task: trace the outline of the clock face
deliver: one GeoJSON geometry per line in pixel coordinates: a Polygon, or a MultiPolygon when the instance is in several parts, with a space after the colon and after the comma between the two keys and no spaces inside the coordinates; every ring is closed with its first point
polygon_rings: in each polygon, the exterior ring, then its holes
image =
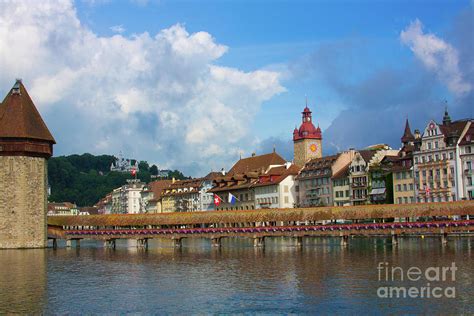
{"type": "Polygon", "coordinates": [[[318,152],[319,148],[317,143],[310,143],[308,148],[308,152],[311,154],[314,154],[318,152]]]}

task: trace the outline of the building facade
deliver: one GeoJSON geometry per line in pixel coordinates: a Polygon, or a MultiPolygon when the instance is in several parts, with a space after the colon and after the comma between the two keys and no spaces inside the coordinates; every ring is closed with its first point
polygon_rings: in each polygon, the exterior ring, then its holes
{"type": "Polygon", "coordinates": [[[474,198],[474,188],[473,179],[474,175],[473,171],[474,167],[474,121],[469,121],[460,139],[459,144],[459,162],[461,177],[461,190],[460,194],[462,199],[473,200],[474,198]]]}
{"type": "Polygon", "coordinates": [[[165,212],[183,212],[206,211],[214,210],[214,194],[210,192],[213,186],[213,180],[221,175],[221,173],[212,172],[202,178],[199,178],[187,180],[174,181],[162,191],[161,197],[162,211],[165,212]]]}
{"type": "Polygon", "coordinates": [[[299,172],[300,168],[289,162],[282,166],[270,168],[265,174],[259,176],[258,183],[255,184],[255,209],[272,208],[294,208],[296,201],[296,188],[295,179],[299,172]]]}
{"type": "Polygon", "coordinates": [[[134,164],[131,159],[128,159],[124,158],[122,152],[120,152],[115,162],[111,164],[110,169],[110,171],[121,172],[131,172],[133,169],[135,172],[139,172],[138,161],[134,161],[136,162],[134,164]]]}
{"type": "Polygon", "coordinates": [[[344,166],[337,172],[333,174],[332,178],[333,192],[333,206],[346,206],[351,205],[351,189],[349,176],[350,174],[349,170],[351,162],[349,162],[344,166]]]}
{"type": "Polygon", "coordinates": [[[256,208],[255,193],[255,186],[259,181],[259,177],[268,172],[271,168],[285,166],[287,162],[279,155],[275,151],[272,153],[258,156],[254,154],[250,157],[241,159],[234,164],[227,174],[223,174],[213,180],[213,187],[209,192],[213,194],[219,199],[219,203],[215,207],[216,210],[248,210],[256,208]],[[229,203],[229,198],[230,194],[236,198],[234,203],[229,203]]]}
{"type": "Polygon", "coordinates": [[[458,141],[468,122],[467,120],[452,121],[446,109],[443,119],[443,123],[439,124],[432,120],[427,124],[422,135],[415,133],[414,169],[415,181],[415,198],[417,202],[438,202],[455,201],[459,199],[460,195],[457,188],[457,183],[456,179],[461,173],[461,166],[457,166],[458,141]]]}
{"type": "Polygon", "coordinates": [[[79,210],[77,206],[73,203],[68,202],[56,203],[52,202],[54,203],[48,203],[48,209],[47,216],[64,216],[79,215],[79,210]]]}
{"type": "Polygon", "coordinates": [[[398,158],[394,163],[391,169],[393,174],[393,204],[400,204],[415,203],[414,175],[413,164],[413,156],[415,137],[412,133],[407,118],[404,133],[401,139],[402,147],[398,154],[398,158]]]}
{"type": "Polygon", "coordinates": [[[128,180],[127,184],[123,186],[113,190],[112,195],[112,214],[135,214],[144,213],[145,211],[141,196],[142,191],[146,185],[138,180],[128,180]]]}
{"type": "Polygon", "coordinates": [[[304,165],[304,167],[297,177],[298,183],[298,194],[297,205],[300,207],[329,206],[333,204],[333,200],[332,183],[331,178],[333,174],[332,171],[332,166],[339,156],[337,155],[336,155],[312,159],[304,165]]]}

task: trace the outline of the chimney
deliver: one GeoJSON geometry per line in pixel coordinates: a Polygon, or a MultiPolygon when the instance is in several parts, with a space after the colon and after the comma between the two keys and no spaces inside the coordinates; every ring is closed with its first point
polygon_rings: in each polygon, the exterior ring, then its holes
{"type": "Polygon", "coordinates": [[[173,185],[176,181],[174,177],[172,179],[172,183],[173,185]]]}
{"type": "Polygon", "coordinates": [[[221,173],[224,177],[226,174],[226,172],[224,168],[221,169],[221,173]]]}
{"type": "Polygon", "coordinates": [[[251,157],[255,157],[256,155],[256,153],[254,152],[252,152],[251,157]]]}

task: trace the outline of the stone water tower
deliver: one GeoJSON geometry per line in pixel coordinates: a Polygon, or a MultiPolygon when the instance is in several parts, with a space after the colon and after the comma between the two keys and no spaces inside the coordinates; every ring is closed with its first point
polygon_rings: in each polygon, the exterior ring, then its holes
{"type": "Polygon", "coordinates": [[[32,101],[21,80],[17,80],[13,87],[0,105],[0,248],[42,248],[47,246],[47,224],[46,220],[47,206],[47,159],[52,156],[54,139],[32,101]]]}

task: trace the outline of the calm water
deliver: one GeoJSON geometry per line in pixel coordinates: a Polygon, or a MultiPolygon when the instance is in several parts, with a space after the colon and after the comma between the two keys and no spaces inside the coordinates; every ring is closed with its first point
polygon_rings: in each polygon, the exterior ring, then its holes
{"type": "MultiPolygon", "coordinates": [[[[424,238],[401,239],[397,248],[382,239],[351,239],[348,248],[341,248],[337,239],[314,239],[306,239],[303,250],[296,249],[291,239],[271,239],[264,250],[253,248],[248,239],[226,239],[221,250],[211,249],[209,240],[185,240],[182,250],[174,250],[167,241],[153,241],[148,251],[136,249],[134,241],[124,241],[118,244],[116,250],[105,249],[97,242],[82,243],[80,249],[70,248],[39,250],[0,250],[0,314],[11,312],[58,314],[124,313],[147,314],[230,313],[300,314],[329,313],[374,314],[383,312],[452,314],[457,313],[474,313],[474,268],[473,253],[474,239],[465,238],[453,239],[443,248],[438,239],[424,238]],[[388,285],[379,281],[377,268],[379,261],[407,269],[414,266],[424,269],[431,266],[450,266],[454,261],[458,269],[455,282],[431,282],[431,286],[455,286],[456,298],[381,299],[377,295],[377,287],[388,285]]],[[[387,284],[392,286],[412,286],[417,283],[405,281],[387,284]]]]}

